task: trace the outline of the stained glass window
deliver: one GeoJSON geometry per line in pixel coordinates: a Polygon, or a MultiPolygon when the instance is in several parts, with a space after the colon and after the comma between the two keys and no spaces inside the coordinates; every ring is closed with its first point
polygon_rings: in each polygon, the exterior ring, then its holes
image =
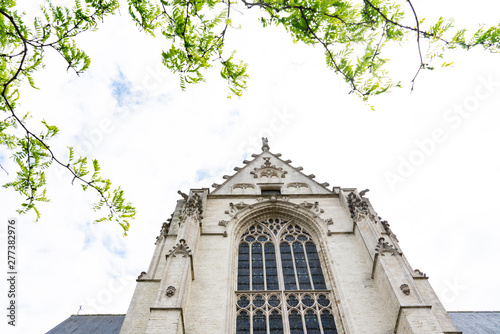
{"type": "Polygon", "coordinates": [[[267,221],[256,223],[249,228],[242,236],[238,248],[238,267],[236,316],[236,334],[243,334],[248,333],[255,334],[337,334],[330,294],[326,285],[317,248],[309,233],[297,224],[277,219],[268,219],[267,221]]]}

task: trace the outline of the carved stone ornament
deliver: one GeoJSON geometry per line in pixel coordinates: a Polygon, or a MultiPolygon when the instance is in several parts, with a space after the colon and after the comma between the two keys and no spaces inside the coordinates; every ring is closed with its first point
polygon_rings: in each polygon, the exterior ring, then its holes
{"type": "Polygon", "coordinates": [[[223,226],[226,227],[228,225],[229,221],[224,220],[220,220],[218,224],[219,226],[223,226]]]}
{"type": "Polygon", "coordinates": [[[189,196],[181,191],[179,189],[177,193],[183,197],[185,199],[183,200],[188,200],[189,196]]]}
{"type": "Polygon", "coordinates": [[[254,189],[255,187],[255,185],[250,183],[238,183],[233,186],[233,189],[238,189],[238,188],[242,189],[246,189],[250,188],[254,189]]]}
{"type": "Polygon", "coordinates": [[[384,238],[379,238],[379,240],[375,250],[375,253],[380,255],[381,256],[385,256],[385,253],[389,253],[392,255],[390,256],[399,255],[403,254],[401,253],[392,245],[390,245],[387,241],[386,243],[384,238]]]}
{"type": "Polygon", "coordinates": [[[321,186],[326,187],[328,187],[330,184],[327,182],[323,182],[325,183],[321,183],[321,186]]]}
{"type": "Polygon", "coordinates": [[[359,196],[363,198],[366,193],[369,192],[369,189],[366,189],[364,190],[360,192],[359,191],[359,196]]]}
{"type": "Polygon", "coordinates": [[[141,272],[137,279],[139,280],[140,279],[145,278],[143,277],[147,275],[147,273],[143,271],[144,272],[141,272]]]}
{"type": "Polygon", "coordinates": [[[269,146],[267,137],[262,137],[262,151],[269,151],[270,147],[269,146]]]}
{"type": "Polygon", "coordinates": [[[304,201],[304,202],[299,205],[301,206],[308,209],[317,214],[325,213],[324,212],[324,210],[319,208],[319,202],[309,203],[311,202],[304,201]]]}
{"type": "Polygon", "coordinates": [[[184,207],[183,211],[183,215],[192,216],[199,216],[199,218],[201,218],[202,210],[202,204],[201,197],[196,193],[194,193],[187,201],[184,207]]]}
{"type": "Polygon", "coordinates": [[[360,221],[361,220],[370,214],[369,206],[366,200],[360,196],[358,196],[353,192],[352,192],[348,194],[347,199],[348,206],[351,214],[351,218],[356,222],[360,221]]]}
{"type": "Polygon", "coordinates": [[[187,245],[184,239],[181,239],[172,249],[167,255],[168,256],[173,256],[182,255],[182,257],[192,256],[191,251],[187,245]]]}
{"type": "Polygon", "coordinates": [[[409,284],[402,284],[400,287],[400,288],[405,295],[409,295],[410,293],[410,289],[408,285],[409,284]]]}
{"type": "Polygon", "coordinates": [[[326,219],[324,220],[327,225],[333,225],[333,219],[331,218],[326,219]]]}
{"type": "Polygon", "coordinates": [[[284,178],[287,173],[282,167],[275,167],[277,166],[271,164],[270,159],[270,157],[264,157],[264,163],[260,168],[256,167],[249,173],[255,177],[253,178],[270,178],[274,177],[279,178],[284,178]]]}
{"type": "Polygon", "coordinates": [[[287,184],[287,188],[297,188],[295,189],[304,188],[309,188],[309,186],[305,183],[297,182],[293,182],[295,183],[289,183],[287,184]]]}
{"type": "Polygon", "coordinates": [[[176,288],[172,286],[168,286],[170,287],[167,287],[166,291],[166,295],[167,297],[171,297],[174,296],[175,292],[176,292],[176,288]]]}
{"type": "Polygon", "coordinates": [[[167,237],[171,224],[172,218],[170,218],[170,219],[163,223],[160,231],[160,235],[158,236],[157,236],[155,244],[167,237]]]}
{"type": "Polygon", "coordinates": [[[220,184],[214,183],[212,185],[213,188],[217,188],[220,187],[220,184]]]}
{"type": "MultiPolygon", "coordinates": [[[[391,235],[398,241],[397,237],[396,236],[392,231],[390,228],[390,225],[387,220],[381,220],[380,222],[384,229],[387,234],[391,236],[391,235]]],[[[380,217],[379,218],[380,220],[380,217]]]]}
{"type": "Polygon", "coordinates": [[[242,202],[235,204],[234,205],[231,201],[229,204],[229,210],[226,210],[225,213],[226,214],[230,215],[231,217],[235,217],[238,211],[250,206],[249,204],[242,202]]]}
{"type": "Polygon", "coordinates": [[[427,278],[427,275],[418,269],[415,269],[413,272],[414,276],[418,277],[427,278]]]}

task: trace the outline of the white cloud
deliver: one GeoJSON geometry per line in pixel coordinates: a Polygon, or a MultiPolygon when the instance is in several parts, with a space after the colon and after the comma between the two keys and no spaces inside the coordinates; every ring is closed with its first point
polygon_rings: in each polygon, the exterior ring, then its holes
{"type": "MultiPolygon", "coordinates": [[[[42,207],[43,218],[36,224],[27,216],[19,217],[20,231],[19,334],[46,331],[78,311],[80,304],[88,311],[89,298],[100,299],[98,313],[125,313],[135,285],[135,277],[149,265],[155,238],[163,222],[174,209],[178,189],[209,187],[242,163],[245,153],[259,153],[253,142],[271,128],[277,113],[286,111],[296,116],[272,130],[271,152],[280,152],[296,166],[302,165],[306,174],[314,173],[318,181],[344,187],[370,188],[369,198],[380,215],[389,222],[411,264],[429,275],[434,287],[450,310],[497,310],[499,293],[495,279],[499,273],[496,254],[500,254],[498,217],[490,213],[496,206],[500,181],[500,161],[497,153],[500,87],[455,129],[443,120],[444,113],[475,91],[481,76],[491,75],[500,82],[497,57],[480,52],[456,54],[455,68],[420,75],[415,91],[409,95],[409,77],[403,90],[373,100],[377,111],[372,111],[355,97],[347,94],[348,89],[332,71],[325,69],[322,51],[292,44],[282,29],[262,30],[257,23],[244,21],[244,30],[231,30],[228,45],[238,49],[238,56],[249,62],[251,77],[248,90],[241,99],[226,100],[227,87],[216,71],[208,74],[206,82],[180,91],[178,77],[162,70],[159,51],[167,46],[136,31],[123,10],[122,16],[109,19],[101,31],[82,36],[81,43],[93,58],[92,68],[80,78],[65,73],[65,67],[55,60],[36,76],[41,91],[28,91],[23,106],[59,125],[62,130],[53,147],[63,155],[67,143],[77,146],[89,141],[89,154],[100,160],[104,174],[125,189],[128,198],[137,205],[138,213],[128,237],[122,238],[119,226],[112,223],[90,224],[94,215],[90,209],[93,193],[84,193],[66,177],[54,171],[49,172],[49,196],[53,201],[42,207]],[[397,169],[400,156],[407,156],[417,148],[415,141],[428,137],[434,128],[445,126],[449,137],[402,183],[391,190],[383,174],[397,169]],[[113,81],[126,82],[130,92],[141,94],[141,99],[119,109],[113,94],[113,81]],[[101,126],[104,119],[112,122],[112,130],[104,133],[101,126]],[[452,284],[459,284],[458,293],[450,293],[452,284]]],[[[0,227],[3,231],[7,217],[14,216],[21,197],[1,188],[2,205],[0,227]]],[[[471,8],[459,8],[455,2],[445,1],[443,14],[452,7],[461,23],[465,14],[473,15],[471,8]]],[[[478,17],[495,12],[496,1],[485,1],[478,17]]],[[[418,63],[398,63],[394,68],[412,74],[418,63]]],[[[424,9],[436,10],[436,2],[428,3],[424,9]]],[[[0,291],[6,291],[2,280],[0,291]]]]}

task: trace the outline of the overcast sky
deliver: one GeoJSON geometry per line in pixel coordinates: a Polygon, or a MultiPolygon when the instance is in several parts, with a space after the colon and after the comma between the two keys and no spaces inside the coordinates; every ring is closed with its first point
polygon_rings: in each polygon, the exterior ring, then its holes
{"type": "MultiPolygon", "coordinates": [[[[62,131],[51,147],[64,157],[66,145],[75,146],[78,152],[100,160],[103,175],[122,186],[139,211],[125,239],[116,223],[91,223],[96,216],[90,208],[95,194],[82,192],[61,169],[52,168],[47,172],[50,203],[41,205],[42,219],[35,223],[33,215],[19,216],[15,212],[23,198],[10,190],[0,189],[0,232],[4,253],[7,217],[17,217],[19,221],[19,309],[18,326],[14,331],[2,320],[0,328],[11,333],[38,333],[47,331],[83,307],[81,313],[126,313],[139,273],[147,269],[161,224],[170,216],[179,197],[176,192],[222,183],[222,178],[252,154],[260,152],[260,137],[268,136],[272,153],[280,153],[295,166],[303,166],[306,174],[314,173],[318,182],[329,182],[331,186],[369,188],[368,197],[381,217],[388,220],[412,266],[425,272],[448,310],[500,310],[499,266],[500,242],[500,219],[497,213],[500,182],[499,131],[500,77],[499,56],[477,51],[450,53],[447,61],[454,61],[454,67],[419,75],[414,92],[410,94],[410,81],[419,65],[414,42],[393,50],[390,57],[400,57],[391,67],[406,87],[372,100],[375,112],[354,96],[340,78],[326,68],[322,50],[293,43],[282,28],[262,29],[254,14],[236,15],[243,27],[228,32],[227,49],[238,49],[237,56],[249,63],[249,87],[241,99],[227,99],[227,86],[216,70],[206,73],[207,81],[180,91],[178,77],[162,68],[160,54],[168,43],[140,34],[130,21],[126,9],[121,9],[122,15],[107,19],[98,32],[82,35],[78,43],[93,58],[90,70],[80,77],[66,72],[64,63],[54,54],[48,54],[47,65],[35,78],[40,90],[25,89],[21,109],[35,113],[34,123],[43,117],[50,124],[57,124],[62,131]]],[[[458,24],[474,28],[480,23],[497,24],[500,5],[496,0],[475,1],[474,6],[449,0],[437,2],[425,0],[416,5],[421,17],[454,16],[458,24]]],[[[0,173],[3,184],[15,177],[15,168],[4,149],[0,147],[0,161],[10,174],[0,173]]],[[[6,281],[0,279],[1,303],[5,304],[6,281]]]]}

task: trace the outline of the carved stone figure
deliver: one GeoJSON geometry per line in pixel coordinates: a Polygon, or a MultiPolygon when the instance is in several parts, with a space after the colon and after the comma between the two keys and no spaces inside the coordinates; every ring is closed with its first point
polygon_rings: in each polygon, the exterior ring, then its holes
{"type": "Polygon", "coordinates": [[[197,215],[201,215],[202,213],[202,208],[201,197],[196,193],[194,193],[187,201],[184,207],[183,214],[190,216],[197,215]]]}
{"type": "Polygon", "coordinates": [[[405,295],[409,295],[410,293],[410,289],[408,285],[409,284],[402,284],[400,287],[400,288],[405,295]]]}
{"type": "Polygon", "coordinates": [[[369,189],[366,189],[364,190],[360,192],[359,191],[359,196],[361,197],[365,197],[364,196],[368,191],[369,193],[369,189]]]}
{"type": "Polygon", "coordinates": [[[270,148],[268,144],[268,141],[267,137],[262,137],[262,151],[269,151],[270,148]]]}
{"type": "Polygon", "coordinates": [[[354,192],[351,192],[347,197],[347,201],[349,209],[351,214],[351,218],[356,222],[357,222],[365,217],[369,214],[369,206],[365,199],[357,196],[354,192]]]}
{"type": "Polygon", "coordinates": [[[176,292],[176,288],[172,286],[168,286],[170,287],[167,287],[166,291],[166,295],[167,297],[171,297],[174,296],[175,292],[176,292]]]}
{"type": "Polygon", "coordinates": [[[183,200],[188,200],[189,196],[181,191],[179,189],[177,193],[183,197],[185,199],[183,200]]]}
{"type": "Polygon", "coordinates": [[[147,276],[147,273],[143,271],[144,272],[141,272],[137,279],[140,280],[138,279],[142,279],[146,274],[147,276]]]}

